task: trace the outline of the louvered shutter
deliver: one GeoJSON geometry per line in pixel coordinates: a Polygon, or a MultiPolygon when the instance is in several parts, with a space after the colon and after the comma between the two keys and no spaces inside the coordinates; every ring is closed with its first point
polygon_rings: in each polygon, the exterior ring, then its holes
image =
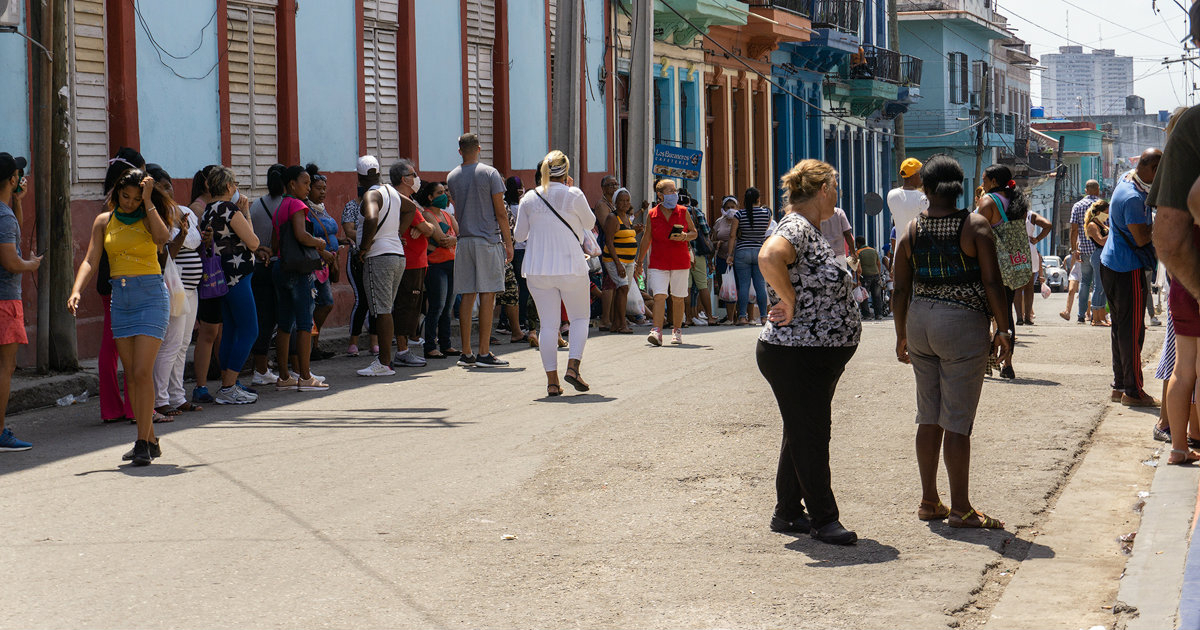
{"type": "Polygon", "coordinates": [[[273,8],[264,4],[237,4],[230,2],[228,6],[228,27],[229,101],[231,136],[231,167],[237,175],[241,189],[256,197],[266,192],[266,172],[278,157],[277,65],[275,15],[273,8]]]}
{"type": "Polygon", "coordinates": [[[382,164],[388,165],[399,159],[399,131],[397,35],[399,12],[399,0],[364,0],[364,81],[365,123],[367,139],[367,152],[379,158],[382,164]]]}
{"type": "Polygon", "coordinates": [[[70,73],[72,144],[71,150],[72,166],[72,196],[76,198],[97,198],[103,194],[101,186],[106,173],[109,148],[105,43],[105,20],[103,0],[73,0],[71,11],[72,21],[71,36],[70,73]]]}
{"type": "Polygon", "coordinates": [[[481,148],[480,160],[486,163],[492,163],[494,154],[494,140],[495,94],[493,76],[493,58],[496,35],[495,10],[494,0],[467,0],[467,23],[468,86],[467,103],[469,130],[479,136],[481,148]]]}

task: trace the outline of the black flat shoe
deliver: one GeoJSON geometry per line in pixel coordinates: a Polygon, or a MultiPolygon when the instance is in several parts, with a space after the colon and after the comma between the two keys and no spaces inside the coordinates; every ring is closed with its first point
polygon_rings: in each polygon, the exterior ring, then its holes
{"type": "MultiPolygon", "coordinates": [[[[146,441],[149,455],[152,459],[161,457],[161,448],[159,442],[151,443],[146,441]]],[[[125,461],[130,461],[134,459],[137,449],[136,443],[134,448],[124,454],[121,458],[125,461]]]]}
{"type": "Polygon", "coordinates": [[[128,454],[129,458],[134,466],[145,466],[150,464],[152,460],[149,444],[146,440],[137,440],[132,450],[128,454]]]}
{"type": "Polygon", "coordinates": [[[770,522],[770,530],[781,533],[795,533],[808,534],[811,530],[810,520],[803,514],[795,519],[789,521],[777,515],[773,515],[770,522]]]}
{"type": "Polygon", "coordinates": [[[1000,376],[1005,379],[1015,379],[1015,372],[1011,365],[1007,365],[1002,368],[1000,372],[1000,376]]]}
{"type": "Polygon", "coordinates": [[[856,543],[858,538],[855,532],[845,529],[837,520],[826,525],[811,531],[812,538],[824,543],[839,545],[851,545],[856,543]]]}

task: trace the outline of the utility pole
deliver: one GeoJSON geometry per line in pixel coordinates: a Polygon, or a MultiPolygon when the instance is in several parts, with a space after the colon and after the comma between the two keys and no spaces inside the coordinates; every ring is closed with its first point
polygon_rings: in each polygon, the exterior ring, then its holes
{"type": "Polygon", "coordinates": [[[50,269],[49,295],[50,331],[49,357],[51,369],[76,372],[79,368],[75,317],[65,308],[74,280],[73,232],[71,218],[71,171],[70,99],[68,89],[68,0],[49,0],[53,22],[53,57],[51,117],[52,137],[50,184],[51,203],[48,209],[50,220],[50,242],[42,267],[48,262],[50,269]]]}
{"type": "MultiPolygon", "coordinates": [[[[33,204],[35,208],[36,252],[25,253],[47,252],[51,242],[50,213],[52,193],[51,168],[52,122],[52,62],[48,55],[36,49],[32,65],[32,107],[36,125],[31,131],[32,159],[31,180],[35,182],[33,204]]],[[[36,369],[41,374],[48,373],[50,366],[50,309],[51,263],[45,258],[37,273],[38,280],[36,324],[36,369]]],[[[49,3],[29,4],[30,36],[42,42],[53,42],[53,9],[49,3]]]]}
{"type": "Polygon", "coordinates": [[[575,0],[555,0],[557,7],[555,31],[552,104],[553,108],[551,145],[565,153],[572,164],[576,176],[583,173],[583,165],[580,159],[580,124],[581,116],[580,95],[581,66],[580,43],[582,36],[582,21],[581,4],[575,0]]]}
{"type": "Polygon", "coordinates": [[[1058,255],[1062,255],[1058,250],[1059,233],[1065,228],[1065,223],[1059,212],[1063,190],[1063,180],[1066,174],[1066,167],[1062,163],[1065,140],[1065,136],[1060,135],[1056,158],[1055,177],[1052,206],[1054,228],[1051,233],[1051,251],[1058,255]]]}
{"type": "Polygon", "coordinates": [[[986,61],[981,61],[979,104],[979,117],[980,123],[976,128],[976,147],[975,176],[974,181],[976,186],[981,185],[982,163],[982,158],[985,147],[985,128],[989,125],[984,121],[988,114],[988,81],[989,69],[986,61]]]}
{"type": "MultiPolygon", "coordinates": [[[[642,200],[654,200],[651,190],[651,160],[652,144],[651,131],[652,117],[651,102],[653,98],[652,81],[653,66],[652,62],[654,22],[653,5],[655,0],[632,0],[632,24],[631,28],[632,48],[630,72],[629,129],[627,140],[627,188],[632,192],[634,207],[639,207],[642,200]]],[[[639,211],[639,220],[645,220],[639,211]]]]}
{"type": "MultiPolygon", "coordinates": [[[[906,145],[904,135],[904,114],[900,113],[894,120],[894,130],[893,167],[891,177],[895,178],[901,164],[906,157],[906,145]]],[[[899,54],[899,41],[897,7],[897,0],[888,0],[887,10],[888,30],[888,48],[894,50],[899,54]]],[[[889,187],[892,180],[888,179],[889,187]]]]}

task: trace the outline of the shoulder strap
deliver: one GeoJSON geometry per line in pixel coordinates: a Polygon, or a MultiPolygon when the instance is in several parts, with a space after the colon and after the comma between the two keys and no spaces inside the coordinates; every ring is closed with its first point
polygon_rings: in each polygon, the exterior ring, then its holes
{"type": "Polygon", "coordinates": [[[553,205],[549,203],[543,195],[535,188],[534,192],[561,222],[567,227],[580,243],[582,247],[582,240],[572,227],[559,212],[555,209],[553,205]]]}
{"type": "Polygon", "coordinates": [[[265,198],[261,197],[255,202],[262,207],[262,209],[273,222],[273,212],[269,211],[263,199],[265,198]]]}
{"type": "Polygon", "coordinates": [[[1007,200],[1003,198],[997,193],[988,193],[988,196],[993,198],[994,203],[996,204],[1002,219],[1002,223],[1008,222],[1007,213],[1007,200]]]}

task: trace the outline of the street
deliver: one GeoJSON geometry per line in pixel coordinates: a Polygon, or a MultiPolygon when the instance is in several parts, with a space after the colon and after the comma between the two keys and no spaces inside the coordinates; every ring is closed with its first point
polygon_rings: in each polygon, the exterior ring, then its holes
{"type": "MultiPolygon", "coordinates": [[[[0,455],[0,509],[5,527],[0,562],[6,569],[2,628],[563,627],[899,627],[983,627],[1027,563],[1071,565],[1049,585],[1070,581],[1083,610],[1060,621],[1011,618],[1000,626],[1089,627],[1085,612],[1106,623],[1124,564],[1116,536],[1137,529],[1138,516],[1128,509],[1155,471],[1141,463],[1155,448],[1149,437],[1153,414],[1109,405],[1109,331],[1058,319],[1066,296],[1037,299],[1037,325],[1018,328],[1015,381],[987,379],[973,437],[972,503],[1007,523],[1007,531],[956,530],[915,519],[920,487],[913,450],[915,403],[911,368],[895,361],[892,321],[869,322],[835,397],[831,470],[844,524],[861,536],[857,546],[842,548],[768,530],[781,430],[778,409],[753,360],[757,328],[688,328],[682,347],[651,348],[640,335],[599,335],[589,339],[582,370],[593,390],[547,400],[538,355],[523,345],[497,347],[512,368],[467,371],[443,360],[381,381],[353,376],[370,358],[335,358],[313,365],[334,387],[324,395],[265,392],[256,406],[207,408],[158,427],[164,456],[145,469],[119,465],[135,434],[131,425],[101,426],[96,402],[17,415],[9,423],[37,446],[32,451],[0,455]],[[1106,477],[1080,478],[1072,473],[1091,449],[1104,449],[1106,477]],[[1068,485],[1078,483],[1080,513],[1053,510],[1068,485]],[[1102,532],[1085,546],[1072,537],[1072,522],[1102,532]],[[1039,536],[1055,518],[1067,518],[1055,543],[1039,536]]],[[[1144,353],[1152,373],[1164,332],[1150,327],[1144,353]]],[[[1160,382],[1148,379],[1147,391],[1160,395],[1160,382]]]]}

